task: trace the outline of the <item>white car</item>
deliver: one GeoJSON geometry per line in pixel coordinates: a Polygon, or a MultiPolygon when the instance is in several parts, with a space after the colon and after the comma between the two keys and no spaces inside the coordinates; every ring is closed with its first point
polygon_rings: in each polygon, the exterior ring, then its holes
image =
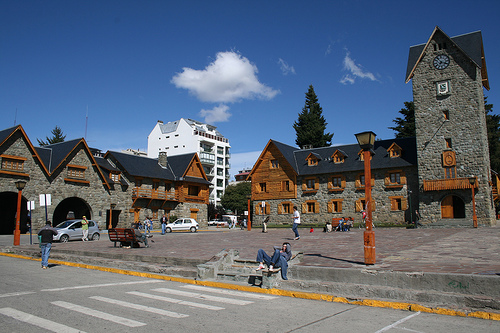
{"type": "MultiPolygon", "coordinates": [[[[68,220],[59,224],[55,228],[59,234],[53,236],[53,241],[59,241],[64,243],[70,240],[81,240],[83,235],[82,226],[82,219],[77,219],[73,220],[68,220]]],[[[88,220],[88,227],[89,225],[88,234],[88,240],[99,240],[100,236],[98,225],[97,223],[91,220],[88,220]]]]}
{"type": "Polygon", "coordinates": [[[181,218],[179,219],[178,219],[172,223],[167,224],[166,228],[166,232],[169,233],[173,231],[186,230],[188,230],[192,232],[196,232],[198,230],[199,226],[198,222],[195,219],[191,218],[181,218]]]}

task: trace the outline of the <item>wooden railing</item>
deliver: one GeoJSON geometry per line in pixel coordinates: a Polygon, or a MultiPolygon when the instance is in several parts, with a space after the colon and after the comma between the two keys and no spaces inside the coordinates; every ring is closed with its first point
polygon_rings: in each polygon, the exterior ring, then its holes
{"type": "MultiPolygon", "coordinates": [[[[470,189],[471,185],[468,178],[454,178],[452,179],[426,180],[423,181],[423,187],[424,191],[430,191],[449,190],[466,189],[470,189]]],[[[477,179],[473,186],[477,189],[477,179]]]]}
{"type": "Polygon", "coordinates": [[[150,189],[134,188],[132,193],[132,197],[133,199],[142,198],[148,199],[169,200],[175,200],[177,199],[175,194],[170,192],[150,189]]]}

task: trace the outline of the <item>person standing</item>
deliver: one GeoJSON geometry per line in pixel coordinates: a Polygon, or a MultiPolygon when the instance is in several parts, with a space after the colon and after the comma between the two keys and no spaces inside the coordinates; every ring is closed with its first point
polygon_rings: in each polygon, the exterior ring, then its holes
{"type": "Polygon", "coordinates": [[[300,219],[300,215],[297,209],[297,205],[293,207],[294,212],[293,213],[293,224],[292,229],[295,234],[295,240],[299,240],[300,238],[300,236],[298,232],[298,226],[301,222],[300,219]]]}
{"type": "Polygon", "coordinates": [[[88,241],[88,235],[89,223],[85,216],[83,216],[82,219],[81,224],[82,222],[82,241],[88,241]]]}
{"type": "Polygon", "coordinates": [[[145,233],[146,235],[146,231],[147,232],[149,236],[152,228],[152,221],[148,218],[150,217],[146,217],[145,222],[144,220],[144,225],[145,233]]]}
{"type": "Polygon", "coordinates": [[[57,230],[52,227],[50,221],[46,221],[46,225],[38,231],[42,256],[42,262],[41,260],[42,269],[48,269],[48,261],[50,254],[51,247],[53,239],[53,236],[57,235],[57,230]]]}
{"type": "Polygon", "coordinates": [[[166,231],[167,220],[164,214],[161,219],[161,226],[162,230],[161,234],[164,235],[166,231]]]}

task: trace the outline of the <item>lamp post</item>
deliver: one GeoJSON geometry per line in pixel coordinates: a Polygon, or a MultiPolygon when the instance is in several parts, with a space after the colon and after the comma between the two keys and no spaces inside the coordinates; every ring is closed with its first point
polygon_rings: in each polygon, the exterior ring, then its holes
{"type": "Polygon", "coordinates": [[[373,230],[372,217],[371,179],[371,155],[374,154],[373,149],[376,134],[370,131],[355,134],[358,143],[363,151],[364,163],[365,194],[366,210],[366,229],[364,232],[364,249],[365,265],[374,265],[376,260],[375,245],[375,234],[373,230]]]}
{"type": "Polygon", "coordinates": [[[249,195],[247,196],[248,202],[248,211],[247,226],[247,230],[250,231],[251,231],[251,217],[250,219],[251,211],[251,195],[249,195]]]}
{"type": "Polygon", "coordinates": [[[109,221],[108,230],[112,229],[112,212],[113,210],[116,206],[116,204],[112,203],[110,205],[110,217],[109,221]]]}
{"type": "Polygon", "coordinates": [[[22,191],[26,185],[26,181],[25,181],[20,180],[15,182],[16,187],[18,191],[17,209],[16,220],[15,228],[14,233],[14,240],[13,245],[15,246],[19,246],[20,244],[20,219],[21,211],[22,191]]]}
{"type": "Polygon", "coordinates": [[[472,193],[472,197],[473,221],[473,227],[476,228],[478,227],[478,224],[476,212],[475,197],[475,193],[476,181],[477,181],[476,177],[473,176],[469,178],[469,182],[471,186],[472,193]]]}

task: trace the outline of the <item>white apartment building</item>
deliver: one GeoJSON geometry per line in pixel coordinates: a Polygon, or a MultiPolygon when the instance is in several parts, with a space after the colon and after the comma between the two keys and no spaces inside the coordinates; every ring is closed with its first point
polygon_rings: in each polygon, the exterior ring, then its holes
{"type": "Polygon", "coordinates": [[[203,123],[190,119],[181,118],[180,120],[169,122],[165,124],[159,120],[154,128],[148,136],[148,143],[147,156],[153,158],[157,158],[160,152],[166,152],[168,156],[197,152],[209,181],[213,184],[210,187],[210,201],[218,205],[228,183],[230,176],[229,172],[230,166],[230,145],[228,140],[221,133],[216,130],[216,126],[203,123]]]}

